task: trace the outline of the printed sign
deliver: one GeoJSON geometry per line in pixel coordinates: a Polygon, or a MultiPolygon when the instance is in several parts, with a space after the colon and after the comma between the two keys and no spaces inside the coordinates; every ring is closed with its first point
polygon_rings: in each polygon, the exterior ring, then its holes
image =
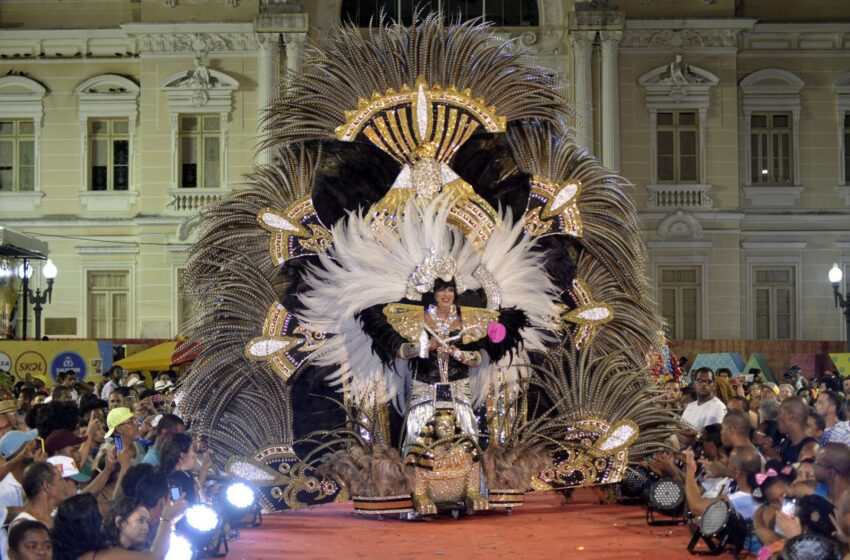
{"type": "Polygon", "coordinates": [[[54,385],[56,374],[60,371],[73,371],[78,380],[89,381],[99,381],[104,368],[109,369],[112,364],[113,344],[107,341],[88,341],[84,340],[64,341],[9,341],[1,340],[0,345],[0,371],[8,369],[17,380],[23,381],[29,375],[44,382],[49,387],[54,385]]]}
{"type": "Polygon", "coordinates": [[[45,359],[40,353],[33,351],[26,351],[18,355],[15,363],[14,372],[19,379],[26,379],[27,375],[47,381],[47,364],[45,359]]]}
{"type": "Polygon", "coordinates": [[[67,351],[57,354],[54,358],[51,364],[51,374],[54,380],[56,380],[59,372],[73,372],[78,380],[84,380],[86,375],[86,363],[82,356],[74,352],[67,351]]]}

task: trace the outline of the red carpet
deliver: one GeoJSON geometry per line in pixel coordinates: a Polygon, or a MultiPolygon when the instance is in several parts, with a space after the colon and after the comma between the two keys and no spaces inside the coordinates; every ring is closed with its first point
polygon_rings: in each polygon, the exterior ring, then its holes
{"type": "Polygon", "coordinates": [[[241,529],[241,538],[230,543],[229,560],[290,558],[297,559],[366,559],[370,560],[443,558],[469,560],[518,559],[625,559],[646,558],[661,560],[689,558],[686,548],[689,537],[685,526],[651,527],[646,524],[643,507],[597,504],[591,491],[583,490],[575,493],[571,502],[561,507],[561,497],[553,493],[538,493],[527,496],[525,505],[514,510],[511,516],[499,510],[453,520],[449,517],[430,521],[403,521],[394,516],[383,520],[364,518],[354,513],[349,502],[265,516],[261,528],[241,529]]]}

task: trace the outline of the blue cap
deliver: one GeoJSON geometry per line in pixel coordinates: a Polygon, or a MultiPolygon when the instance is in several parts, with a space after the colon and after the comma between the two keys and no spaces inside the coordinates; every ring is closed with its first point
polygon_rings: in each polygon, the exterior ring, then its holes
{"type": "Polygon", "coordinates": [[[34,429],[29,431],[20,431],[14,430],[7,433],[0,439],[0,454],[7,460],[18,452],[24,444],[33,440],[38,436],[38,430],[34,429]]]}

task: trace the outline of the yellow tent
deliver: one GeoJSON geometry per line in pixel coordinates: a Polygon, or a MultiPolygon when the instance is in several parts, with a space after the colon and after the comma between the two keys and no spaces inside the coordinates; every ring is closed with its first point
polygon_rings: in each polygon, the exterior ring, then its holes
{"type": "Polygon", "coordinates": [[[138,352],[118,361],[113,364],[121,367],[126,370],[157,371],[164,371],[169,369],[172,363],[172,357],[175,352],[177,345],[181,343],[177,341],[168,341],[138,352]]]}
{"type": "Polygon", "coordinates": [[[850,353],[830,353],[829,355],[840,376],[845,378],[850,377],[850,353]]]}

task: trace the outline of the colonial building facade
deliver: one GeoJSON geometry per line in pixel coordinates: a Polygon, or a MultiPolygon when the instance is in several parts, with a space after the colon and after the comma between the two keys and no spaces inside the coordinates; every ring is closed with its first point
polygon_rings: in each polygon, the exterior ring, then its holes
{"type": "MultiPolygon", "coordinates": [[[[652,260],[648,268],[671,338],[843,339],[846,335],[825,274],[835,261],[850,275],[850,5],[834,1],[636,0],[577,2],[562,0],[498,0],[432,3],[467,17],[483,16],[561,77],[575,106],[574,129],[578,142],[632,182],[652,260]]],[[[124,338],[175,336],[189,311],[181,279],[187,248],[197,233],[197,210],[237,188],[254,162],[268,162],[269,154],[256,154],[263,108],[285,84],[285,71],[300,68],[308,42],[349,19],[364,23],[381,6],[402,19],[410,18],[415,1],[313,0],[35,0],[0,0],[0,223],[45,239],[59,271],[51,304],[45,307],[42,332],[53,337],[124,338]]]]}

